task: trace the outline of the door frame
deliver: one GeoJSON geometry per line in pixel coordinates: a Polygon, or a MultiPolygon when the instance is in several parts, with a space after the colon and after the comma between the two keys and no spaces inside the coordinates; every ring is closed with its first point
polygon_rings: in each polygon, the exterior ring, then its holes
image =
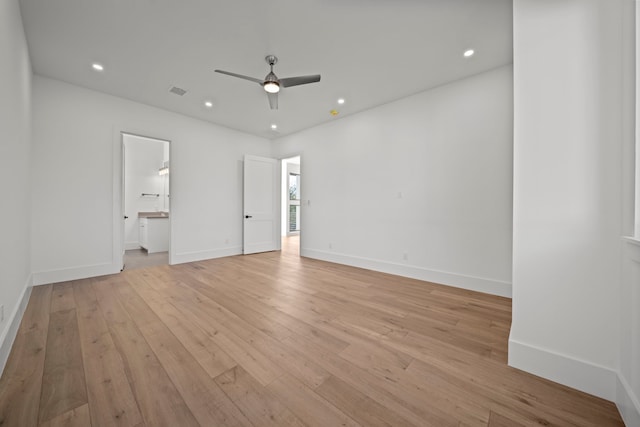
{"type": "MultiPolygon", "coordinates": [[[[284,161],[292,158],[299,157],[300,176],[303,177],[303,152],[294,152],[279,156],[281,174],[280,179],[281,186],[285,179],[285,175],[288,179],[288,174],[287,167],[285,167],[284,161]]],[[[308,204],[308,199],[300,199],[300,223],[305,225],[306,219],[302,217],[305,211],[302,207],[308,204]]],[[[295,233],[299,236],[299,244],[300,254],[303,246],[303,231],[301,227],[299,232],[295,233]]],[[[300,184],[300,194],[304,196],[304,187],[303,180],[301,177],[300,184]]],[[[285,190],[283,187],[279,193],[281,198],[284,197],[285,190]]],[[[281,216],[280,223],[282,223],[282,216],[287,214],[287,212],[279,212],[281,216]]],[[[281,237],[289,237],[290,235],[285,228],[285,236],[281,237]]],[[[282,199],[279,205],[279,209],[282,211],[282,199]]]]}
{"type": "MultiPolygon", "coordinates": [[[[112,188],[113,192],[112,203],[113,208],[112,215],[112,243],[112,265],[113,273],[117,273],[122,271],[124,266],[124,253],[125,249],[124,236],[124,135],[129,135],[169,142],[169,158],[171,162],[171,172],[172,176],[169,180],[169,195],[173,194],[174,181],[175,177],[175,169],[173,160],[173,143],[174,139],[169,135],[166,137],[161,137],[155,136],[157,132],[138,128],[128,125],[113,126],[113,151],[112,155],[113,175],[112,188]]],[[[175,204],[172,199],[170,206],[171,213],[169,216],[169,239],[168,264],[173,265],[174,219],[175,204]]]]}
{"type": "MultiPolygon", "coordinates": [[[[285,221],[286,225],[285,234],[287,237],[299,235],[300,233],[300,229],[296,231],[290,231],[290,206],[298,206],[299,211],[298,214],[301,218],[301,211],[300,209],[302,205],[301,199],[297,199],[293,202],[289,197],[288,189],[289,187],[289,179],[292,174],[294,174],[301,178],[300,168],[301,165],[297,164],[297,174],[295,171],[291,171],[293,163],[287,163],[285,168],[283,168],[283,173],[285,176],[286,188],[284,192],[283,192],[286,198],[284,205],[286,207],[286,211],[284,213],[285,221]]],[[[298,190],[299,194],[302,194],[301,189],[301,179],[298,180],[299,189],[298,190]]]]}

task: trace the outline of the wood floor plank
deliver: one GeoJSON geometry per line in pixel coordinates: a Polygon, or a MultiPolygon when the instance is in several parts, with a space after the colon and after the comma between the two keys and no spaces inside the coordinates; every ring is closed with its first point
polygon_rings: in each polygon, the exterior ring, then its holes
{"type": "Polygon", "coordinates": [[[30,427],[37,426],[45,358],[49,325],[49,315],[52,285],[46,285],[32,288],[31,295],[9,357],[0,381],[0,426],[19,426],[30,427]]]}
{"type": "Polygon", "coordinates": [[[271,321],[260,314],[252,311],[213,290],[207,291],[199,286],[193,290],[209,299],[210,313],[220,324],[228,328],[228,333],[235,334],[271,360],[277,366],[286,366],[289,373],[310,387],[315,388],[325,380],[329,375],[326,371],[294,350],[282,351],[278,341],[285,339],[291,335],[291,331],[276,322],[271,321]]]}
{"type": "MultiPolygon", "coordinates": [[[[240,303],[236,303],[229,298],[214,291],[197,292],[196,289],[204,290],[198,285],[193,291],[208,299],[211,310],[207,312],[218,321],[222,326],[227,328],[226,335],[222,335],[215,338],[224,341],[226,337],[236,335],[246,342],[250,342],[254,348],[270,359],[275,365],[286,366],[292,374],[312,388],[317,386],[327,378],[328,374],[325,370],[293,351],[282,351],[274,336],[283,339],[290,335],[290,331],[283,326],[271,321],[263,315],[247,308],[240,303]],[[272,333],[277,329],[281,331],[277,333],[272,333]],[[230,317],[230,322],[224,316],[230,317]]],[[[171,319],[177,321],[184,317],[176,310],[170,306],[159,307],[154,300],[158,296],[152,295],[149,303],[159,316],[163,317],[164,321],[168,322],[161,312],[163,311],[171,312],[171,319]]],[[[236,349],[235,355],[246,363],[253,363],[246,359],[245,355],[237,355],[240,350],[236,349]]],[[[256,375],[266,383],[272,379],[269,375],[263,377],[262,372],[256,375]]],[[[135,288],[140,293],[147,292],[144,286],[139,286],[135,288]]],[[[193,301],[205,302],[194,294],[193,294],[193,301]]],[[[188,331],[180,332],[181,337],[188,336],[188,331]]],[[[205,337],[197,342],[201,347],[205,337]]],[[[257,368],[248,367],[255,373],[257,368]]]]}
{"type": "Polygon", "coordinates": [[[242,300],[236,299],[213,287],[209,287],[199,282],[186,283],[185,284],[225,309],[232,313],[244,322],[265,334],[277,339],[284,339],[290,335],[290,330],[283,326],[279,323],[259,313],[249,309],[244,305],[242,300]]]}
{"type": "Polygon", "coordinates": [[[121,303],[125,308],[158,358],[160,362],[180,393],[189,408],[201,426],[226,426],[230,427],[251,426],[251,424],[204,370],[164,324],[159,319],[151,309],[133,289],[130,284],[115,287],[113,291],[119,295],[121,303]]]}
{"type": "Polygon", "coordinates": [[[331,334],[317,328],[297,318],[282,312],[264,303],[247,297],[236,289],[232,288],[225,288],[225,293],[235,300],[240,301],[244,307],[259,313],[268,319],[272,319],[286,328],[290,331],[314,340],[315,342],[332,351],[339,352],[347,347],[349,343],[331,334]]]}
{"type": "Polygon", "coordinates": [[[199,425],[154,353],[132,320],[115,295],[112,287],[121,281],[112,284],[107,281],[93,283],[93,286],[100,308],[105,319],[114,343],[123,361],[130,384],[144,421],[148,426],[195,426],[199,425]]]}
{"type": "Polygon", "coordinates": [[[374,427],[376,426],[385,427],[404,426],[408,427],[416,425],[407,420],[388,408],[382,405],[335,376],[331,376],[322,384],[315,391],[329,402],[349,415],[362,425],[374,427]]]}
{"type": "Polygon", "coordinates": [[[51,300],[53,285],[44,285],[40,286],[33,286],[28,305],[23,316],[20,328],[18,333],[28,333],[34,330],[39,330],[48,331],[50,312],[51,300]]]}
{"type": "Polygon", "coordinates": [[[50,309],[51,313],[59,311],[63,311],[75,308],[75,302],[73,294],[73,282],[67,282],[65,283],[58,283],[53,285],[51,301],[51,307],[50,309]]]}
{"type": "MultiPolygon", "coordinates": [[[[227,335],[234,334],[241,338],[270,359],[278,366],[286,366],[289,373],[313,389],[323,382],[329,375],[326,371],[294,350],[282,351],[278,341],[286,338],[291,335],[291,331],[279,324],[270,320],[264,316],[251,310],[227,297],[214,289],[206,290],[200,285],[191,288],[203,297],[208,298],[209,314],[224,327],[228,328],[227,335]]],[[[207,304],[207,300],[197,300],[207,304]]]]}
{"type": "Polygon", "coordinates": [[[236,363],[240,365],[259,381],[262,385],[266,385],[275,379],[282,375],[282,369],[265,355],[248,343],[218,323],[214,318],[210,317],[206,309],[199,307],[194,308],[188,304],[176,302],[175,305],[185,317],[189,318],[214,340],[216,344],[222,348],[236,363]]]}
{"type": "Polygon", "coordinates": [[[276,395],[253,379],[250,374],[241,367],[236,367],[216,377],[216,382],[235,403],[254,425],[280,427],[290,426],[291,427],[302,427],[307,425],[296,416],[280,401],[276,395]]]}
{"type": "Polygon", "coordinates": [[[263,337],[253,340],[252,344],[275,363],[280,366],[285,367],[287,372],[310,388],[314,389],[321,384],[330,376],[329,372],[310,359],[303,353],[294,348],[285,348],[280,344],[282,343],[263,337]]]}
{"type": "Polygon", "coordinates": [[[156,300],[149,296],[148,289],[144,284],[140,284],[134,288],[138,294],[143,297],[149,306],[156,314],[167,326],[181,343],[198,362],[211,378],[214,378],[237,365],[235,361],[203,331],[196,325],[186,320],[182,313],[171,304],[162,300],[156,300]]]}
{"type": "MultiPolygon", "coordinates": [[[[300,257],[295,238],[286,238],[281,251],[206,260],[172,266],[164,265],[34,289],[0,384],[0,425],[37,427],[39,411],[51,414],[41,425],[144,426],[235,425],[297,426],[332,425],[465,427],[554,426],[607,427],[624,425],[614,404],[506,366],[512,302],[506,298],[300,257]],[[69,410],[56,408],[47,397],[55,386],[60,397],[68,386],[54,378],[51,366],[45,375],[45,360],[67,360],[67,349],[55,342],[79,340],[88,402],[69,410]],[[78,339],[48,332],[70,321],[75,309],[78,339]]],[[[78,368],[62,367],[57,375],[62,379],[78,368]]]]}
{"type": "MultiPolygon", "coordinates": [[[[607,411],[595,413],[589,405],[581,406],[585,413],[581,414],[572,414],[573,410],[570,406],[563,406],[562,387],[555,390],[544,390],[545,394],[532,392],[524,382],[520,388],[514,389],[508,377],[527,376],[530,375],[506,366],[501,375],[497,375],[495,381],[485,381],[468,372],[460,371],[446,367],[436,367],[418,360],[414,360],[408,369],[404,381],[409,386],[419,386],[428,382],[436,387],[443,398],[448,399],[462,399],[469,404],[475,403],[500,413],[519,423],[526,425],[575,425],[579,415],[584,418],[577,425],[584,426],[618,425],[607,411]],[[557,407],[540,402],[541,399],[555,400],[557,407]],[[547,405],[546,411],[541,409],[547,405]]],[[[533,382],[537,382],[536,378],[531,378],[533,382]]]]}
{"type": "MultiPolygon", "coordinates": [[[[40,424],[39,427],[91,427],[92,425],[89,410],[89,404],[85,404],[70,410],[52,419],[40,424]]],[[[97,424],[98,426],[102,426],[104,424],[97,424]]]]}
{"type": "MultiPolygon", "coordinates": [[[[550,382],[509,367],[504,363],[498,363],[455,348],[451,348],[410,335],[411,341],[401,340],[395,341],[391,344],[416,358],[407,369],[406,382],[416,384],[432,381],[439,375],[452,375],[445,383],[457,382],[461,394],[465,394],[470,389],[474,390],[473,396],[481,399],[488,395],[507,407],[518,407],[524,421],[546,423],[557,422],[561,425],[572,418],[573,407],[570,403],[583,396],[573,390],[566,406],[561,410],[554,410],[552,400],[557,406],[566,399],[565,388],[555,384],[549,388],[550,382]],[[531,399],[532,395],[550,405],[544,416],[538,415],[539,411],[531,404],[539,405],[531,399]],[[527,391],[526,385],[538,387],[537,392],[527,391]],[[480,383],[483,387],[477,388],[480,383]]],[[[595,414],[590,407],[579,405],[586,417],[583,425],[616,425],[610,423],[614,414],[609,411],[595,414]]]]}
{"type": "Polygon", "coordinates": [[[457,426],[458,422],[454,416],[446,413],[430,402],[414,395],[404,395],[401,386],[395,380],[374,375],[366,370],[355,365],[333,353],[325,350],[318,346],[312,341],[300,336],[293,335],[282,343],[286,346],[292,346],[302,351],[311,359],[323,367],[333,375],[347,383],[383,406],[388,408],[414,424],[434,427],[457,426]]]}
{"type": "Polygon", "coordinates": [[[493,411],[491,411],[489,421],[487,427],[523,427],[523,425],[518,423],[513,420],[508,418],[493,411]]]}
{"type": "MultiPolygon", "coordinates": [[[[254,326],[243,318],[237,315],[219,303],[217,300],[205,295],[189,286],[179,283],[178,290],[185,298],[188,296],[192,304],[196,304],[201,308],[206,309],[208,314],[219,326],[230,334],[234,334],[247,342],[251,342],[254,336],[264,336],[267,334],[258,327],[254,326]]],[[[283,339],[290,335],[290,331],[280,325],[276,324],[279,331],[277,335],[279,339],[283,339]]]]}
{"type": "Polygon", "coordinates": [[[339,356],[372,373],[388,379],[396,379],[401,375],[413,360],[413,358],[405,354],[374,343],[368,344],[357,343],[351,345],[339,353],[339,356]]]}
{"type": "Polygon", "coordinates": [[[78,329],[78,325],[75,308],[51,313],[48,334],[39,413],[39,421],[41,422],[49,420],[78,407],[88,403],[86,390],[85,379],[78,329]]]}
{"type": "Polygon", "coordinates": [[[269,389],[279,396],[294,414],[303,421],[310,427],[343,426],[355,427],[361,425],[290,375],[285,374],[267,386],[269,389]]]}
{"type": "Polygon", "coordinates": [[[183,316],[201,329],[236,362],[253,375],[261,384],[266,385],[281,375],[283,371],[279,366],[250,344],[253,332],[240,324],[234,324],[231,319],[223,325],[218,320],[220,314],[215,312],[220,309],[193,291],[183,288],[168,288],[164,285],[156,283],[152,285],[162,288],[170,297],[171,303],[181,312],[183,316]]]}
{"type": "Polygon", "coordinates": [[[459,323],[462,318],[455,313],[438,307],[423,299],[405,299],[396,295],[390,296],[380,292],[369,296],[369,300],[374,304],[385,306],[400,312],[402,317],[414,316],[418,318],[451,325],[455,325],[459,323]]]}
{"type": "Polygon", "coordinates": [[[241,339],[233,335],[226,335],[221,333],[217,335],[217,341],[237,362],[240,365],[247,370],[263,385],[267,385],[282,375],[282,370],[270,360],[241,339]]]}
{"type": "Polygon", "coordinates": [[[142,424],[142,417],[126,374],[124,364],[115,346],[105,320],[100,309],[90,280],[74,282],[73,286],[74,298],[77,308],[79,332],[82,354],[86,375],[87,394],[90,407],[92,424],[96,426],[108,426],[133,427],[142,424]]]}

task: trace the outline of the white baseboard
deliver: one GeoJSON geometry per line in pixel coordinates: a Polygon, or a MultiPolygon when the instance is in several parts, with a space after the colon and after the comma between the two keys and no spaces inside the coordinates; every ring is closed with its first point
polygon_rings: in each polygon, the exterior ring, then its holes
{"type": "Polygon", "coordinates": [[[511,298],[511,283],[503,281],[434,270],[420,267],[366,258],[326,251],[317,250],[305,248],[301,248],[301,255],[306,257],[373,270],[377,271],[445,285],[491,294],[511,298]]]}
{"type": "Polygon", "coordinates": [[[16,337],[22,319],[29,300],[32,288],[32,278],[31,274],[28,278],[20,298],[18,302],[12,311],[11,315],[8,319],[8,325],[2,332],[0,339],[0,374],[4,371],[10,352],[16,337]]]}
{"type": "Polygon", "coordinates": [[[609,368],[581,360],[517,341],[510,338],[508,352],[508,364],[513,367],[590,394],[611,401],[616,401],[617,372],[609,368]]]}
{"type": "Polygon", "coordinates": [[[203,251],[186,252],[173,254],[171,257],[171,264],[179,264],[183,263],[200,261],[204,260],[242,254],[242,247],[239,246],[203,251]]]}
{"type": "Polygon", "coordinates": [[[628,383],[625,378],[618,374],[617,379],[616,404],[626,426],[640,426],[640,399],[635,394],[631,387],[628,383]]]}
{"type": "Polygon", "coordinates": [[[84,266],[37,272],[33,272],[33,286],[62,282],[106,275],[118,273],[120,270],[111,263],[99,264],[84,266]]]}

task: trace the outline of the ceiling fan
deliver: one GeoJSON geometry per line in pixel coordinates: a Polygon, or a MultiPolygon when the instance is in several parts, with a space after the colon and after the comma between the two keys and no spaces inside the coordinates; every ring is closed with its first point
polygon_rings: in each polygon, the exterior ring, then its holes
{"type": "Polygon", "coordinates": [[[273,67],[278,61],[277,57],[273,55],[269,55],[264,58],[269,65],[271,70],[263,80],[243,75],[216,69],[215,72],[251,81],[257,83],[262,86],[267,93],[269,104],[271,109],[278,109],[278,93],[281,87],[283,88],[300,85],[318,82],[320,81],[321,77],[320,75],[312,75],[292,77],[279,79],[273,72],[273,67]]]}

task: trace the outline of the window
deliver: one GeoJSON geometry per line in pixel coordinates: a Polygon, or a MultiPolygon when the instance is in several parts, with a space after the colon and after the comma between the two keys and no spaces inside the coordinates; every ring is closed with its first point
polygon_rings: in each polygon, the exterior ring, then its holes
{"type": "Polygon", "coordinates": [[[300,174],[289,173],[289,187],[288,191],[289,195],[288,210],[288,233],[295,233],[300,231],[300,174]]]}
{"type": "Polygon", "coordinates": [[[299,187],[300,175],[298,174],[290,173],[289,176],[289,199],[292,200],[299,200],[299,187]]]}

